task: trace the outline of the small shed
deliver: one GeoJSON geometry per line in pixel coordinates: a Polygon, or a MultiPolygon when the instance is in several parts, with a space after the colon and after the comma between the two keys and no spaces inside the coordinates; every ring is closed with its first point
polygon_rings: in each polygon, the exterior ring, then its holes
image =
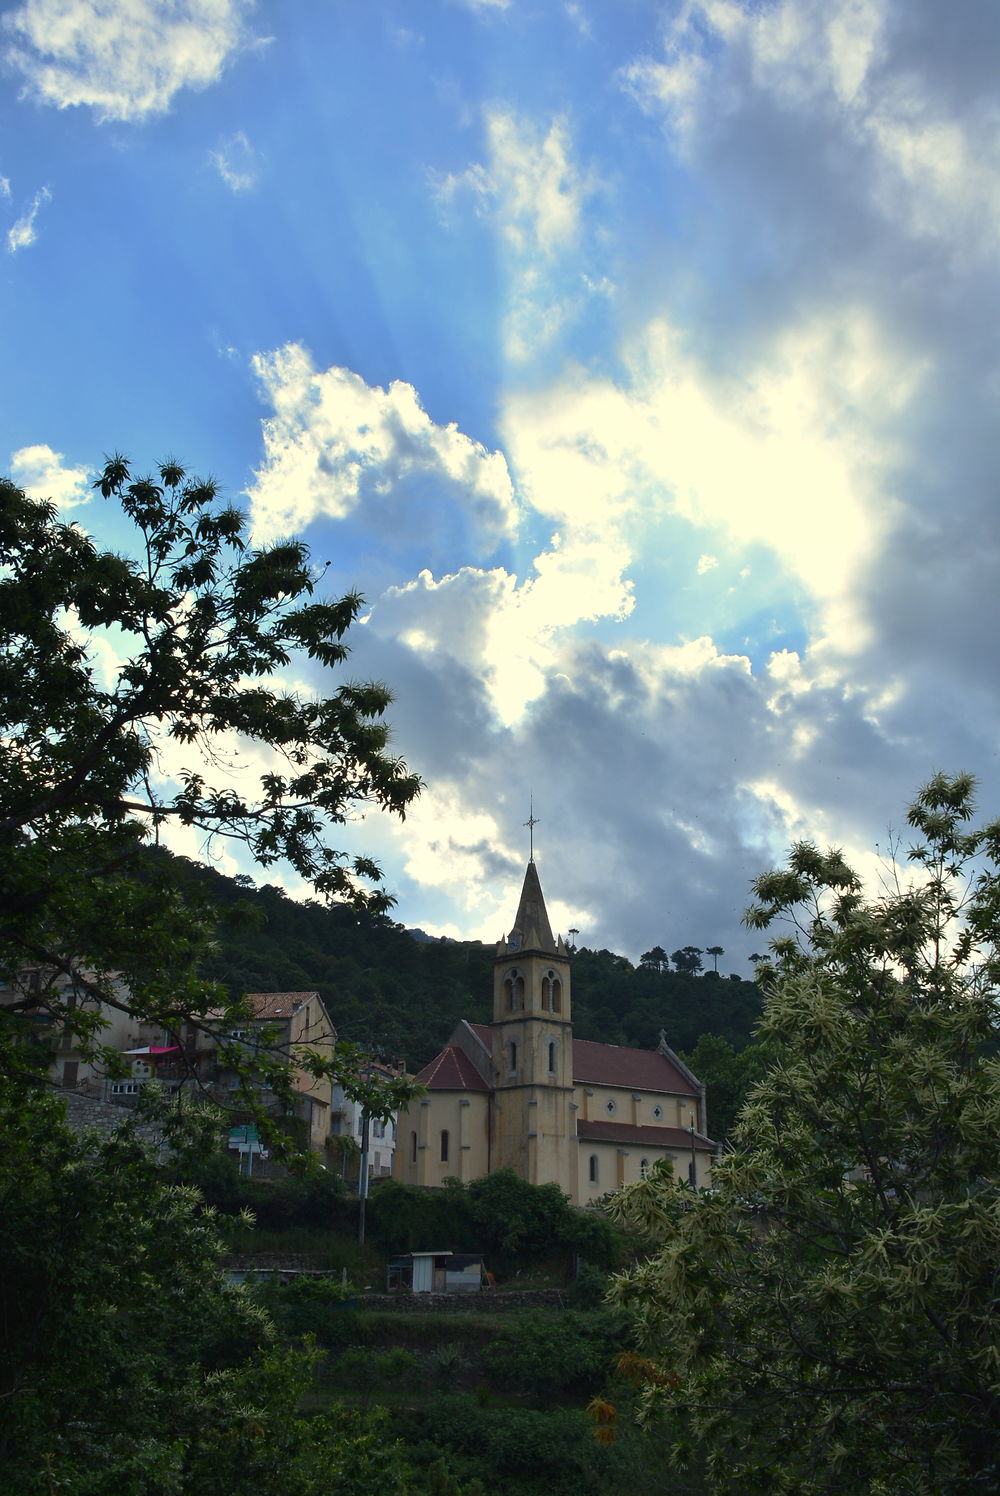
{"type": "Polygon", "coordinates": [[[387,1272],[387,1291],[434,1292],[475,1292],[490,1285],[481,1256],[442,1251],[405,1253],[389,1262],[387,1272]]]}

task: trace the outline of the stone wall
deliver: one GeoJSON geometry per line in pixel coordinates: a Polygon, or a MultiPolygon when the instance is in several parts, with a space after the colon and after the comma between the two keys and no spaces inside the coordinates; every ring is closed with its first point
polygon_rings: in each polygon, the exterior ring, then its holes
{"type": "Polygon", "coordinates": [[[564,1293],[557,1289],[537,1290],[486,1290],[478,1292],[373,1294],[368,1292],[359,1299],[359,1307],[383,1310],[422,1312],[456,1311],[460,1312],[477,1311],[496,1313],[534,1309],[564,1307],[564,1293]]]}
{"type": "MultiPolygon", "coordinates": [[[[130,1109],[74,1091],[63,1091],[58,1094],[64,1105],[67,1126],[75,1132],[92,1130],[106,1136],[133,1120],[130,1109]]],[[[162,1145],[162,1137],[159,1127],[150,1123],[141,1123],[134,1126],[135,1136],[157,1149],[162,1145]]]]}

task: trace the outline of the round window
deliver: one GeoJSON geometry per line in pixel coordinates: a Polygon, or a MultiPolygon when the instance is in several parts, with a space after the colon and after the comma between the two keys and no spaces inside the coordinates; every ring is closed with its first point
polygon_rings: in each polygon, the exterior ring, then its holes
{"type": "Polygon", "coordinates": [[[614,1114],[617,1109],[617,1103],[612,1099],[607,1101],[606,1108],[608,1114],[614,1114]]]}
{"type": "Polygon", "coordinates": [[[652,1110],[652,1114],[654,1118],[659,1119],[662,1117],[663,1113],[662,1105],[655,1105],[652,1110]]]}

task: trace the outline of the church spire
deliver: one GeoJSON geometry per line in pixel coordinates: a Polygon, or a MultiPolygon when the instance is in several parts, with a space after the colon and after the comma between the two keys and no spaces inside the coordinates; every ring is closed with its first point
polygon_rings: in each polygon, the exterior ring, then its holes
{"type": "Polygon", "coordinates": [[[534,860],[528,862],[515,921],[504,946],[507,952],[537,951],[555,955],[560,954],[562,942],[557,945],[552,933],[534,860]]]}

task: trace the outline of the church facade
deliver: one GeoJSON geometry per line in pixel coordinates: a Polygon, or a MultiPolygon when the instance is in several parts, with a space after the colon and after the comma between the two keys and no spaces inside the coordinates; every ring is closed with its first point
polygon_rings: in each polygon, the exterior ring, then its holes
{"type": "Polygon", "coordinates": [[[577,1204],[585,1204],[622,1185],[644,1177],[653,1164],[665,1159],[680,1177],[708,1184],[714,1147],[707,1134],[705,1088],[670,1049],[662,1032],[658,1048],[649,1051],[573,1039],[571,1000],[571,952],[561,938],[553,937],[534,860],[528,864],[513,929],[498,945],[494,964],[493,1021],[489,1025],[460,1021],[441,1052],[417,1076],[427,1092],[399,1114],[393,1176],[406,1183],[440,1188],[448,1176],[467,1181],[506,1167],[531,1183],[556,1183],[577,1204]]]}

